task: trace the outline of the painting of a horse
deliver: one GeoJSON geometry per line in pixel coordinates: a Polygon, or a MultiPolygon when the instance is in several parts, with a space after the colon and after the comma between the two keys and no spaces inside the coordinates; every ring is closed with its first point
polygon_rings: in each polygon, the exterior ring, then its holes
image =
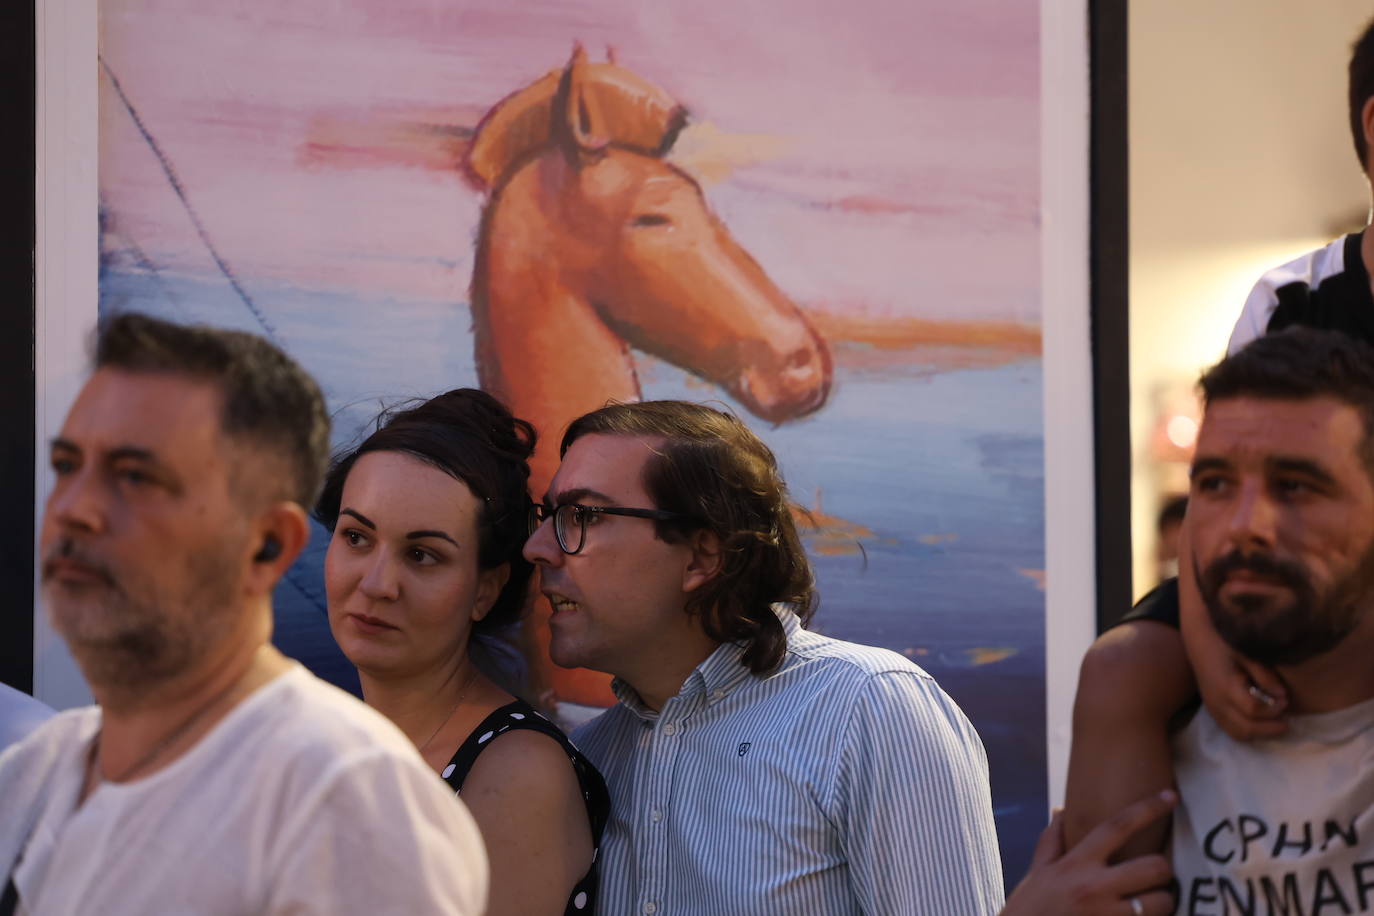
{"type": "MultiPolygon", "coordinates": [[[[236,0],[100,0],[100,307],[242,328],[272,337],[319,379],[334,414],[337,445],[354,442],[383,405],[480,383],[540,429],[532,489],[542,492],[568,420],[611,399],[670,398],[720,403],[749,422],[777,454],[797,503],[821,526],[804,533],[821,596],[816,627],[837,638],[894,649],[928,669],[969,714],[988,748],[999,829],[1010,875],[1022,868],[1045,813],[1044,409],[1040,345],[1042,248],[1039,5],[1014,1],[756,0],[714,4],[597,0],[521,3],[504,0],[236,0]]],[[[277,644],[321,675],[346,686],[354,674],[331,641],[323,614],[322,530],[274,597],[277,644]]],[[[553,683],[560,698],[606,703],[605,678],[561,673],[553,683]]],[[[526,633],[540,641],[539,601],[526,633]]]]}
{"type": "Polygon", "coordinates": [[[534,486],[540,491],[557,466],[556,439],[569,420],[610,400],[635,400],[641,395],[628,347],[648,352],[720,385],[757,416],[774,424],[813,412],[825,402],[833,376],[829,348],[803,314],[711,212],[696,180],[663,159],[686,120],[686,111],[661,90],[614,63],[591,63],[579,47],[566,68],[549,74],[497,104],[480,123],[466,159],[469,175],[490,193],[478,238],[471,304],[480,382],[546,434],[534,466],[534,486]]]}

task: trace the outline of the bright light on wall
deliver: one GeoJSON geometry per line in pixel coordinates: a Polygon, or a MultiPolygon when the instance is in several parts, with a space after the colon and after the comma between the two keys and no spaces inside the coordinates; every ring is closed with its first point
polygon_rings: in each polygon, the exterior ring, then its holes
{"type": "Polygon", "coordinates": [[[1198,424],[1192,417],[1181,415],[1176,415],[1169,419],[1166,428],[1167,435],[1171,443],[1180,449],[1190,449],[1196,441],[1198,429],[1198,424]]]}

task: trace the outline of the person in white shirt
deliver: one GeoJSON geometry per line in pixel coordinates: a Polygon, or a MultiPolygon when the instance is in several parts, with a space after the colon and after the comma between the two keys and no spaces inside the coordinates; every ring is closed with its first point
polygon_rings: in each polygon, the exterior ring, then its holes
{"type": "MultiPolygon", "coordinates": [[[[1065,834],[1070,847],[1096,823],[1138,797],[1173,783],[1172,760],[1169,743],[1170,723],[1181,708],[1200,696],[1220,726],[1238,740],[1256,740],[1283,734],[1287,709],[1284,686],[1272,674],[1233,653],[1217,638],[1184,639],[1180,631],[1180,600],[1197,603],[1186,582],[1168,580],[1142,598],[1120,623],[1099,636],[1082,664],[1075,708],[1075,732],[1068,777],[1065,834]]],[[[1374,345],[1374,287],[1370,284],[1374,258],[1374,234],[1367,227],[1265,272],[1252,288],[1232,332],[1226,352],[1234,355],[1259,336],[1297,326],[1340,331],[1374,345]]],[[[1374,21],[1370,21],[1355,39],[1347,62],[1333,54],[1316,65],[1335,70],[1343,64],[1348,76],[1345,91],[1347,121],[1359,167],[1368,180],[1374,171],[1374,21]]],[[[1164,847],[1167,823],[1161,822],[1128,844],[1126,855],[1137,855],[1164,847]]]]}
{"type": "Polygon", "coordinates": [[[1203,374],[1200,386],[1206,406],[1191,470],[1190,508],[1185,524],[1189,561],[1206,622],[1233,652],[1275,673],[1288,692],[1288,729],[1270,740],[1246,742],[1230,738],[1204,706],[1173,739],[1173,759],[1181,801],[1173,822],[1172,858],[1184,912],[1369,912],[1374,909],[1374,609],[1374,347],[1339,332],[1297,328],[1261,337],[1203,374]]]}
{"type": "Polygon", "coordinates": [[[1154,854],[1109,867],[1106,858],[1150,819],[1118,813],[1063,855],[1062,844],[1038,860],[1007,908],[1007,916],[1045,916],[1077,913],[1304,914],[1374,912],[1374,627],[1374,347],[1339,331],[1293,328],[1262,336],[1207,371],[1199,382],[1206,407],[1192,464],[1180,586],[1193,593],[1181,606],[1185,627],[1204,627],[1248,664],[1265,668],[1287,694],[1286,729],[1249,741],[1230,736],[1208,704],[1194,708],[1169,742],[1178,795],[1169,849],[1178,905],[1162,889],[1168,873],[1154,854]]]}
{"type": "Polygon", "coordinates": [[[265,340],[243,333],[176,325],[127,313],[108,321],[98,334],[94,369],[50,446],[54,485],[44,513],[40,552],[45,605],[87,679],[99,705],[61,713],[0,756],[0,881],[7,882],[0,910],[27,914],[266,913],[481,913],[488,874],[480,839],[466,810],[428,769],[400,730],[361,703],[316,679],[270,646],[272,590],[307,541],[307,514],[327,462],[329,423],[318,387],[294,362],[265,340]]]}

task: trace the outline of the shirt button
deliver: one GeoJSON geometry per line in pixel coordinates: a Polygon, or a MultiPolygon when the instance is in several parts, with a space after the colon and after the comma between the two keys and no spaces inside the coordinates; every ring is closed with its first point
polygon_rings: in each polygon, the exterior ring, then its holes
{"type": "Polygon", "coordinates": [[[673,723],[668,723],[663,726],[662,731],[663,734],[670,737],[676,734],[677,730],[677,726],[673,723]]]}
{"type": "Polygon", "coordinates": [[[725,696],[725,691],[721,689],[717,689],[712,692],[711,697],[715,700],[719,700],[725,696]]]}
{"type": "Polygon", "coordinates": [[[652,916],[657,910],[657,906],[655,902],[651,901],[646,901],[642,907],[642,912],[648,916],[652,916]]]}
{"type": "Polygon", "coordinates": [[[651,813],[651,820],[656,823],[662,820],[663,816],[662,808],[654,808],[651,813]]]}

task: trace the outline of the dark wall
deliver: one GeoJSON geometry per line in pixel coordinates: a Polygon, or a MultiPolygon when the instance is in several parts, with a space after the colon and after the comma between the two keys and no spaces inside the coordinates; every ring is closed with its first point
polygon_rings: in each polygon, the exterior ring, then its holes
{"type": "Polygon", "coordinates": [[[34,368],[35,123],[35,6],[32,0],[16,0],[0,6],[0,64],[5,92],[0,94],[0,123],[6,124],[6,143],[0,145],[0,286],[0,417],[4,431],[0,447],[0,528],[0,588],[4,597],[0,610],[4,623],[0,633],[0,681],[28,692],[33,688],[33,545],[35,373],[34,368]]]}

